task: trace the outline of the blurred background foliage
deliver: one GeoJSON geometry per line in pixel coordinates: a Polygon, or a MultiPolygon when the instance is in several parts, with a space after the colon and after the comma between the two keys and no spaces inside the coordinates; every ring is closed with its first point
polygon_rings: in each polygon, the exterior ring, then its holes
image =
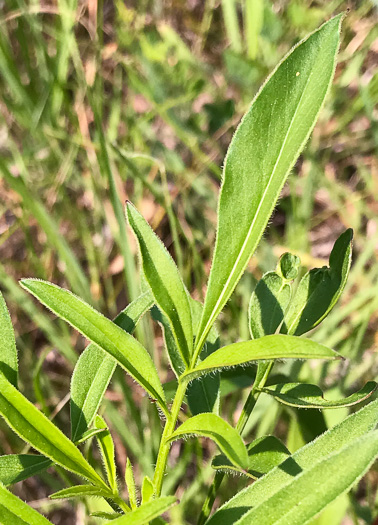
{"type": "MultiPolygon", "coordinates": [[[[126,226],[123,213],[124,200],[131,199],[158,233],[178,263],[186,284],[196,299],[203,299],[215,236],[216,210],[223,158],[236,126],[264,79],[290,47],[332,15],[351,8],[343,26],[342,43],[335,80],[313,134],[285,189],[260,247],[219,322],[223,344],[248,338],[247,310],[251,292],[263,272],[273,269],[280,254],[289,250],[300,256],[305,269],[326,264],[334,241],[345,228],[353,227],[355,236],[352,272],[340,304],[310,336],[340,351],[347,361],[319,366],[283,364],[274,371],[289,378],[319,383],[329,397],[346,395],[377,376],[378,314],[378,69],[378,10],[377,2],[328,0],[144,0],[134,1],[108,0],[0,0],[0,283],[12,315],[16,331],[23,391],[63,429],[68,429],[69,413],[67,406],[70,375],[85,341],[40,307],[16,283],[24,276],[51,280],[74,291],[111,318],[139,293],[140,286],[135,243],[126,226]]],[[[118,466],[123,473],[127,455],[151,476],[161,425],[155,409],[120,371],[106,396],[103,409],[116,441],[118,466]]],[[[348,410],[291,412],[262,395],[244,434],[250,438],[274,432],[285,440],[291,452],[346,416],[348,410]]],[[[173,491],[181,479],[178,494],[183,503],[172,512],[172,523],[194,523],[212,474],[208,461],[213,451],[212,444],[174,443],[170,461],[177,469],[166,477],[165,491],[173,491]]],[[[99,505],[97,501],[77,504],[49,502],[47,495],[73,480],[66,473],[50,471],[13,487],[16,493],[47,514],[54,523],[98,523],[84,516],[99,505]]],[[[317,519],[316,524],[373,523],[378,509],[376,492],[378,473],[373,469],[348,498],[344,497],[317,519]]],[[[235,422],[254,374],[253,368],[225,373],[222,382],[222,413],[231,422],[235,422]]],[[[137,334],[153,354],[163,380],[169,382],[161,332],[146,317],[137,334]]],[[[23,452],[21,441],[1,422],[0,453],[23,452]]],[[[234,479],[223,487],[218,503],[231,495],[243,481],[234,479]]]]}

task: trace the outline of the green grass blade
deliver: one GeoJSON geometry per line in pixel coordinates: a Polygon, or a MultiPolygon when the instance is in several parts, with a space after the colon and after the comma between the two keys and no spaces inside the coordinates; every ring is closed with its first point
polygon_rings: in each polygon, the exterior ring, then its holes
{"type": "MultiPolygon", "coordinates": [[[[378,454],[378,431],[369,433],[358,439],[348,446],[295,477],[290,483],[258,506],[245,514],[241,519],[236,522],[237,525],[250,525],[254,523],[268,523],[272,525],[305,525],[335,499],[356,484],[369,468],[378,454]]],[[[265,484],[262,477],[261,484],[265,484]]]]}
{"type": "Polygon", "coordinates": [[[50,309],[57,315],[66,321],[91,341],[113,357],[149,394],[152,398],[156,399],[165,414],[168,413],[165,401],[164,392],[153,362],[147,351],[139,342],[82,300],[70,292],[48,282],[31,279],[24,279],[20,281],[22,286],[36,297],[39,301],[50,309]]]}
{"type": "Polygon", "coordinates": [[[52,464],[51,460],[43,456],[28,454],[9,454],[11,455],[0,456],[0,482],[7,486],[24,480],[47,469],[52,464]]]}
{"type": "Polygon", "coordinates": [[[321,359],[332,360],[340,358],[339,354],[325,346],[307,339],[279,334],[275,335],[270,335],[254,340],[231,344],[221,348],[213,353],[200,363],[193,369],[183,374],[182,379],[189,381],[204,374],[210,373],[217,370],[245,364],[256,361],[279,359],[321,359]]]}
{"type": "Polygon", "coordinates": [[[51,525],[51,522],[16,496],[10,492],[0,483],[0,522],[4,524],[21,525],[51,525]]]}
{"type": "Polygon", "coordinates": [[[196,346],[196,358],[212,325],[229,298],[254,252],[266,226],[287,177],[310,135],[331,84],[335,69],[342,14],[328,22],[293,49],[272,74],[254,100],[248,112],[242,120],[232,140],[225,160],[223,180],[219,201],[217,238],[199,334],[196,346]]]}
{"type": "Polygon", "coordinates": [[[248,456],[246,448],[239,433],[225,421],[220,417],[212,413],[203,413],[192,417],[187,420],[176,429],[168,438],[169,442],[192,435],[207,437],[211,439],[218,445],[220,449],[227,457],[233,465],[245,470],[248,468],[248,456]]]}
{"type": "Polygon", "coordinates": [[[10,316],[3,296],[0,291],[0,370],[7,380],[17,387],[18,365],[18,361],[16,345],[14,332],[10,316]]]}
{"type": "Polygon", "coordinates": [[[26,442],[45,456],[51,459],[53,462],[74,473],[89,480],[99,486],[107,487],[100,477],[84,458],[81,453],[69,439],[9,382],[0,374],[0,414],[11,428],[26,442]]]}
{"type": "Polygon", "coordinates": [[[354,441],[376,427],[377,421],[378,400],[375,400],[357,412],[351,415],[340,423],[297,451],[281,465],[270,472],[260,480],[243,490],[219,508],[207,523],[211,525],[223,525],[228,519],[231,524],[238,519],[250,508],[259,505],[291,481],[293,477],[292,470],[293,463],[298,466],[296,474],[309,469],[330,455],[337,452],[343,447],[353,443],[354,441]],[[265,480],[263,485],[261,480],[265,480]]]}
{"type": "Polygon", "coordinates": [[[192,318],[188,294],[180,276],[176,265],[164,246],[145,220],[132,204],[128,202],[126,211],[129,222],[137,238],[141,252],[143,271],[154,296],[156,303],[169,320],[176,343],[184,362],[189,365],[193,343],[192,318]]]}
{"type": "Polygon", "coordinates": [[[245,14],[244,18],[245,22],[245,37],[247,45],[247,55],[252,60],[256,59],[258,48],[258,39],[263,25],[264,5],[264,0],[245,0],[245,14]]]}
{"type": "MultiPolygon", "coordinates": [[[[93,343],[91,343],[80,356],[73,373],[71,381],[71,397],[70,401],[71,415],[71,435],[74,442],[78,441],[90,426],[96,414],[104,394],[114,372],[117,363],[114,358],[93,343]]],[[[140,318],[153,304],[153,299],[152,294],[148,291],[143,294],[137,299],[131,303],[115,318],[114,323],[121,327],[125,331],[131,334],[140,318]]]]}

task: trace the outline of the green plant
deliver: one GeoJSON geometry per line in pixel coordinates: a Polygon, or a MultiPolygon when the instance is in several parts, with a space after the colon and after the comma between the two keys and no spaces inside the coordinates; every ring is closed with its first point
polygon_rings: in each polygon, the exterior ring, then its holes
{"type": "MultiPolygon", "coordinates": [[[[31,279],[23,279],[20,284],[60,318],[67,322],[91,342],[76,364],[71,383],[71,440],[17,389],[17,354],[12,327],[5,303],[1,296],[0,311],[0,413],[9,425],[23,440],[40,453],[0,457],[0,520],[5,523],[49,523],[45,518],[8,491],[6,487],[55,465],[85,480],[85,484],[75,484],[50,496],[55,499],[98,497],[107,501],[110,509],[92,515],[124,524],[165,523],[159,517],[178,502],[174,496],[161,495],[171,442],[194,435],[212,438],[222,452],[212,460],[216,474],[197,523],[280,524],[305,524],[364,475],[378,453],[378,436],[375,428],[378,400],[372,402],[293,454],[275,437],[265,436],[245,445],[242,433],[260,395],[265,394],[284,404],[298,408],[333,408],[350,406],[369,398],[377,387],[373,381],[346,399],[326,401],[318,386],[291,382],[267,384],[275,361],[314,359],[329,361],[342,359],[338,352],[302,336],[320,323],[334,307],[345,285],[351,262],[352,231],[348,230],[339,237],[331,253],[329,267],[312,270],[299,279],[299,258],[288,253],[281,257],[275,271],[264,275],[252,293],[249,311],[251,340],[221,347],[214,323],[233,292],[258,244],[289,173],[312,131],[334,75],[342,15],[338,15],[296,46],[274,71],[255,98],[235,134],[226,157],[218,211],[217,238],[205,301],[203,305],[191,298],[172,258],[146,221],[129,202],[126,207],[127,219],[138,241],[144,278],[142,293],[112,322],[72,293],[48,282],[31,279]],[[132,464],[127,462],[125,479],[129,500],[124,499],[117,481],[114,444],[104,419],[97,414],[105,392],[117,365],[126,370],[154,402],[164,423],[153,476],[145,475],[141,484],[141,503],[138,507],[132,464]],[[221,371],[237,366],[249,366],[258,363],[255,379],[235,429],[220,416],[219,388],[221,371]],[[175,377],[172,385],[163,385],[149,351],[131,335],[141,317],[152,308],[154,319],[162,323],[169,362],[175,377]],[[235,472],[249,479],[259,479],[209,516],[223,475],[235,472]],[[92,461],[88,443],[95,438],[104,464],[104,474],[92,461]],[[186,418],[182,410],[186,397],[191,415],[186,418]],[[174,391],[172,403],[168,402],[168,386],[174,391]]],[[[117,218],[124,242],[126,237],[117,207],[117,218]]]]}

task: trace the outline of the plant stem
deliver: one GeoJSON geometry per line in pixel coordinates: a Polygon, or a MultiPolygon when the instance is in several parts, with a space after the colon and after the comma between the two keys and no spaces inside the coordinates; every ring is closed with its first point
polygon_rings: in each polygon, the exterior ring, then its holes
{"type": "MultiPolygon", "coordinates": [[[[275,362],[271,361],[268,364],[264,363],[258,366],[258,368],[255,381],[242,410],[240,417],[236,426],[236,430],[241,434],[245,427],[250,415],[254,408],[260,394],[260,390],[265,384],[274,363],[275,362]]],[[[197,525],[204,525],[210,514],[219,488],[225,475],[223,472],[218,471],[215,475],[214,479],[202,508],[200,516],[197,525]]]]}
{"type": "Polygon", "coordinates": [[[166,422],[161,439],[157,460],[153,481],[156,497],[160,497],[162,488],[164,476],[170,448],[170,443],[167,443],[167,438],[171,435],[174,430],[186,390],[188,384],[186,383],[179,382],[178,387],[173,402],[170,415],[166,422]]]}

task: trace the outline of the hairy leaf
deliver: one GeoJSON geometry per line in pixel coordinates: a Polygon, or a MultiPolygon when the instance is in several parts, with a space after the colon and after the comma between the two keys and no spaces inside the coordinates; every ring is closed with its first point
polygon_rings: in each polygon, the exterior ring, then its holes
{"type": "Polygon", "coordinates": [[[32,279],[23,279],[20,284],[57,315],[66,321],[86,337],[113,357],[149,394],[152,398],[156,400],[167,416],[168,412],[165,402],[164,393],[156,369],[152,360],[146,349],[134,338],[79,298],[70,292],[48,282],[32,279]]]}
{"type": "Polygon", "coordinates": [[[184,363],[189,365],[193,344],[192,320],[188,294],[182,281],[176,265],[163,244],[134,206],[128,203],[126,208],[128,220],[137,238],[141,253],[143,270],[157,304],[169,320],[174,337],[184,363]]]}
{"type": "Polygon", "coordinates": [[[0,456],[0,482],[7,486],[22,481],[47,469],[52,464],[51,460],[41,455],[23,454],[12,454],[8,455],[0,456]]]}
{"type": "Polygon", "coordinates": [[[18,365],[17,352],[14,332],[10,316],[3,296],[0,291],[0,372],[17,388],[18,365]]]}
{"type": "Polygon", "coordinates": [[[6,489],[4,485],[0,482],[0,523],[12,525],[51,525],[51,522],[23,501],[6,489]]]}
{"type": "Polygon", "coordinates": [[[291,406],[301,408],[311,408],[326,409],[346,407],[357,404],[365,400],[373,394],[377,388],[377,382],[370,381],[361,389],[357,392],[344,399],[336,400],[326,400],[322,391],[318,386],[309,384],[297,383],[284,383],[262,388],[261,391],[272,396],[282,403],[291,406]]]}
{"type": "Polygon", "coordinates": [[[111,435],[105,422],[101,416],[97,415],[95,419],[95,427],[98,429],[103,429],[104,431],[96,435],[97,439],[106,471],[109,484],[110,487],[114,493],[117,493],[116,469],[115,460],[115,450],[113,440],[111,435]]]}
{"type": "Polygon", "coordinates": [[[282,61],[268,79],[253,101],[249,110],[242,120],[232,140],[225,160],[223,179],[219,202],[217,239],[196,349],[201,347],[211,326],[229,298],[257,246],[287,177],[310,134],[314,126],[333,78],[339,44],[341,19],[341,14],[329,21],[296,46],[282,61]]]}
{"type": "Polygon", "coordinates": [[[188,419],[177,428],[167,440],[172,441],[191,435],[208,437],[212,439],[219,447],[221,451],[225,454],[232,464],[244,470],[248,468],[248,456],[246,448],[239,433],[225,421],[214,413],[202,413],[188,419]]]}
{"type": "Polygon", "coordinates": [[[177,503],[177,499],[173,496],[168,497],[163,497],[154,499],[132,511],[116,519],[112,523],[112,525],[147,525],[150,521],[164,513],[177,503]]]}
{"type": "Polygon", "coordinates": [[[91,496],[99,497],[108,498],[112,496],[112,492],[92,485],[77,485],[61,490],[50,495],[50,499],[66,499],[91,496]]]}

